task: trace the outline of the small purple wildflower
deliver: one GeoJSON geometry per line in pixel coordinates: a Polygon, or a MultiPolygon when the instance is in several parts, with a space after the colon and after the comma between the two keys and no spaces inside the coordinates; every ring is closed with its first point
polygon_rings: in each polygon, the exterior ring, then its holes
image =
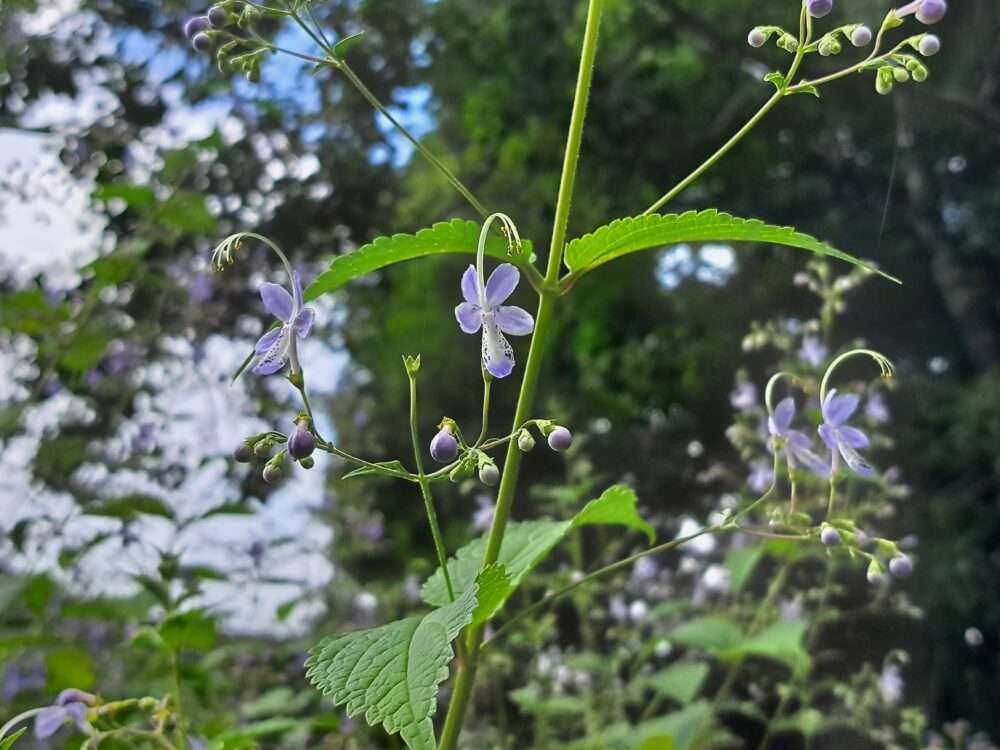
{"type": "Polygon", "coordinates": [[[733,408],[738,410],[743,411],[753,408],[757,402],[756,388],[750,381],[744,380],[739,380],[730,395],[730,402],[733,408]]]}
{"type": "Polygon", "coordinates": [[[478,332],[482,327],[482,362],[487,371],[495,377],[501,378],[511,374],[515,364],[512,347],[503,335],[528,335],[534,330],[534,320],[529,313],[516,306],[502,306],[503,302],[512,294],[519,281],[520,273],[513,264],[506,263],[500,265],[489,277],[484,290],[480,290],[476,269],[471,264],[462,277],[461,285],[464,301],[455,308],[455,314],[462,330],[470,334],[478,332]]]}
{"type": "Polygon", "coordinates": [[[830,13],[833,8],[833,0],[807,0],[806,4],[806,8],[809,15],[815,18],[820,18],[830,13]]]}
{"type": "Polygon", "coordinates": [[[771,437],[768,442],[769,449],[773,451],[776,440],[780,438],[786,440],[783,450],[790,469],[794,469],[801,466],[818,475],[824,475],[828,473],[830,466],[812,451],[812,441],[802,432],[790,427],[796,411],[793,397],[788,397],[779,402],[773,413],[768,419],[768,429],[771,437]]]}
{"type": "Polygon", "coordinates": [[[68,719],[75,722],[78,728],[85,733],[90,733],[90,726],[86,719],[87,708],[96,702],[96,696],[78,689],[70,688],[60,692],[54,704],[45,708],[36,716],[35,725],[35,736],[40,739],[45,739],[55,734],[68,719]]]}
{"type": "MultiPolygon", "coordinates": [[[[281,369],[290,358],[296,357],[296,340],[308,337],[314,325],[315,312],[312,308],[303,306],[302,288],[299,273],[294,271],[294,296],[279,284],[267,282],[260,285],[259,290],[265,306],[270,313],[283,322],[281,326],[268,331],[258,340],[255,349],[258,361],[253,370],[258,375],[270,375],[281,369]]],[[[293,371],[297,370],[297,362],[293,360],[293,371]]]]}
{"type": "Polygon", "coordinates": [[[890,414],[888,408],[882,395],[876,392],[869,397],[864,408],[865,417],[872,422],[876,424],[884,424],[888,422],[890,418],[890,414]]]}
{"type": "Polygon", "coordinates": [[[759,494],[764,493],[771,485],[774,478],[774,474],[772,462],[765,459],[758,459],[751,461],[750,466],[751,470],[746,483],[751,490],[759,494]]]}
{"type": "Polygon", "coordinates": [[[820,367],[825,361],[827,357],[827,352],[826,348],[818,338],[814,336],[805,336],[802,341],[801,347],[799,351],[799,357],[808,364],[814,367],[820,367]]]}
{"type": "Polygon", "coordinates": [[[430,452],[433,459],[440,463],[448,463],[455,460],[458,454],[458,443],[452,432],[451,426],[445,425],[435,436],[432,440],[430,446],[430,452]]]}
{"type": "Polygon", "coordinates": [[[874,469],[858,454],[858,450],[867,448],[869,444],[867,436],[859,430],[846,425],[846,420],[854,413],[861,399],[855,394],[837,395],[836,389],[832,389],[827,395],[822,405],[822,411],[824,422],[817,430],[825,445],[836,455],[838,451],[849,467],[856,473],[862,476],[870,476],[874,474],[874,469]]]}

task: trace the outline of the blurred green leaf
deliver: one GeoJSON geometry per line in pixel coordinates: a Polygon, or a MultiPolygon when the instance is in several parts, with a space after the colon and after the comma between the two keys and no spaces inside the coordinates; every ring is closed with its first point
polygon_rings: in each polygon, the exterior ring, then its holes
{"type": "Polygon", "coordinates": [[[719,616],[710,616],[692,619],[678,626],[668,633],[667,638],[672,644],[688,648],[713,652],[733,647],[740,643],[743,639],[743,633],[738,624],[726,618],[719,616]]]}
{"type": "Polygon", "coordinates": [[[94,685],[95,681],[90,653],[79,649],[65,649],[49,652],[46,656],[46,691],[54,694],[66,688],[77,688],[83,690],[88,690],[94,685]]]}
{"type": "Polygon", "coordinates": [[[686,705],[696,698],[710,670],[709,665],[703,662],[680,662],[669,666],[651,676],[647,680],[648,685],[661,695],[682,705],[686,705]]]}
{"type": "Polygon", "coordinates": [[[97,506],[88,506],[85,511],[86,515],[116,518],[124,520],[134,520],[141,515],[151,515],[169,519],[173,517],[173,512],[162,500],[149,495],[138,493],[134,493],[107,501],[97,506]]]}
{"type": "Polygon", "coordinates": [[[224,731],[211,738],[206,750],[227,750],[238,747],[247,747],[246,742],[258,738],[287,732],[302,726],[303,720],[293,718],[276,717],[257,722],[253,722],[240,727],[224,731]]]}
{"type": "Polygon", "coordinates": [[[615,485],[605,490],[600,497],[588,503],[585,507],[573,520],[573,526],[578,527],[590,525],[622,525],[644,533],[652,545],[656,538],[655,531],[651,525],[639,516],[636,508],[638,499],[633,489],[620,485],[615,485]]]}
{"type": "Polygon", "coordinates": [[[216,232],[216,218],[208,211],[204,196],[198,193],[180,190],[176,192],[167,199],[154,214],[155,221],[162,225],[177,229],[183,232],[211,235],[216,232]]]}
{"type": "Polygon", "coordinates": [[[159,627],[159,632],[166,644],[176,651],[188,648],[203,651],[211,649],[215,642],[217,622],[215,618],[207,616],[203,611],[197,609],[167,617],[159,627]]]}
{"type": "Polygon", "coordinates": [[[725,568],[729,571],[731,587],[734,594],[739,594],[746,584],[764,555],[762,546],[757,545],[749,547],[733,548],[726,553],[724,562],[725,568]]]}
{"type": "Polygon", "coordinates": [[[681,214],[654,214],[619,219],[569,243],[565,253],[566,266],[577,276],[584,274],[605,263],[633,252],[679,243],[741,241],[777,244],[804,249],[816,254],[830,256],[867,269],[894,281],[899,280],[880,271],[869,263],[857,259],[793,228],[767,224],[759,220],[738,218],[714,209],[699,212],[691,211],[681,214]]]}
{"type": "Polygon", "coordinates": [[[779,620],[758,634],[750,637],[733,646],[720,648],[715,655],[722,661],[736,661],[751,656],[766,658],[782,663],[793,669],[806,668],[810,662],[810,658],[803,645],[806,623],[800,620],[779,620]]]}

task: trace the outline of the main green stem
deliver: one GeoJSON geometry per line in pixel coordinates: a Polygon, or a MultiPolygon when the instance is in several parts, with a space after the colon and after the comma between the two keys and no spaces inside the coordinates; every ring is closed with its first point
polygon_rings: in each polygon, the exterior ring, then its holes
{"type": "MultiPolygon", "coordinates": [[[[533,406],[554,306],[557,296],[552,290],[557,282],[561,266],[589,94],[597,48],[598,31],[604,0],[590,0],[588,9],[579,69],[556,207],[546,274],[546,290],[541,292],[534,328],[512,428],[512,433],[526,422],[533,406]]],[[[466,638],[466,649],[460,660],[452,697],[439,744],[440,750],[456,749],[474,683],[484,626],[471,626],[466,638]]],[[[490,531],[483,566],[497,562],[510,514],[517,483],[521,456],[516,441],[512,440],[508,445],[493,523],[490,531]]]]}

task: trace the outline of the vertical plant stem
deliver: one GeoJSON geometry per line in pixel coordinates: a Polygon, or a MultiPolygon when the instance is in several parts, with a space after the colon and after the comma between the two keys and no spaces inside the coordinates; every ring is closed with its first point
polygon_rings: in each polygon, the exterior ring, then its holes
{"type": "MultiPolygon", "coordinates": [[[[590,0],[588,9],[579,69],[555,213],[553,229],[545,279],[553,287],[558,278],[562,260],[590,87],[596,55],[599,25],[604,0],[590,0]]],[[[484,626],[471,627],[466,639],[464,658],[460,661],[452,698],[439,744],[440,750],[455,750],[473,688],[484,626]]],[[[550,288],[540,293],[535,324],[513,423],[512,432],[526,422],[532,409],[556,296],[550,288]]],[[[491,527],[483,565],[493,564],[498,559],[516,488],[521,455],[516,440],[511,440],[508,445],[493,523],[491,527]]]]}
{"type": "Polygon", "coordinates": [[[416,374],[408,369],[410,401],[410,430],[419,484],[425,507],[440,567],[443,574],[450,601],[455,601],[455,595],[447,566],[447,559],[443,539],[438,522],[428,479],[424,471],[418,432],[416,374]]]}

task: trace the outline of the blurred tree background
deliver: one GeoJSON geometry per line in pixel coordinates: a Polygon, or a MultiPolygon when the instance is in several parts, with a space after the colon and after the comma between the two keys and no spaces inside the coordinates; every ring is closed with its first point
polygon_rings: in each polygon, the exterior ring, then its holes
{"type": "MultiPolygon", "coordinates": [[[[61,388],[90,400],[96,421],[48,435],[32,467],[34,481],[70,494],[85,507],[99,500],[66,478],[87,458],[87,443],[115,433],[146,390],[119,361],[166,358],[176,337],[196,345],[215,334],[247,338],[245,315],[259,315],[247,268],[205,280],[207,250],[227,232],[252,228],[278,241],[313,277],[332,257],[380,234],[414,230],[454,216],[475,217],[442,179],[403,142],[342,77],[296,65],[267,63],[259,86],[222,76],[183,44],[182,21],[205,8],[178,2],[84,0],[60,10],[22,0],[4,3],[0,73],[0,128],[51,130],[67,137],[60,158],[79,178],[93,182],[95,207],[106,223],[104,249],[73,288],[55,288],[41,276],[25,279],[5,262],[0,324],[12,352],[19,335],[40,339],[23,391],[5,400],[0,426],[8,443],[23,430],[22,415],[61,388]],[[109,92],[110,108],[87,123],[39,124],[37,109],[53,96],[79,102],[97,89],[109,92]],[[221,108],[226,116],[194,139],[165,138],[178,119],[221,108]],[[48,12],[59,17],[38,33],[31,24],[48,12]],[[52,340],[40,335],[54,324],[65,333],[52,340]]],[[[934,30],[945,42],[928,81],[877,98],[867,74],[782,103],[705,179],[673,201],[671,212],[710,206],[807,231],[904,279],[901,286],[875,280],[863,286],[828,344],[835,348],[862,336],[900,364],[900,382],[891,399],[897,448],[891,459],[914,490],[894,528],[917,537],[918,570],[908,587],[920,615],[902,625],[913,663],[906,672],[907,698],[926,709],[931,725],[961,717],[998,737],[1000,692],[1000,245],[1000,12],[991,0],[964,0],[934,30]]],[[[744,366],[761,382],[765,361],[740,349],[751,320],[808,317],[811,300],[792,280],[804,260],[785,251],[742,247],[722,283],[706,283],[701,255],[664,285],[663,255],[636,254],[585,280],[561,308],[540,407],[573,425],[581,445],[573,482],[629,478],[655,515],[701,514],[726,477],[707,487],[700,477],[713,462],[737,462],[725,435],[734,374],[744,366]]],[[[547,246],[585,10],[569,0],[370,0],[319,4],[314,11],[335,38],[365,30],[349,61],[370,88],[418,131],[490,208],[510,213],[538,249],[547,246]]],[[[756,23],[794,24],[796,3],[719,0],[608,0],[570,228],[573,237],[616,217],[637,214],[714,150],[771,92],[760,76],[784,62],[778,50],[748,48],[745,35],[756,23]]],[[[364,456],[408,455],[404,354],[421,353],[425,434],[445,414],[473,426],[479,415],[476,359],[454,356],[458,340],[452,313],[464,260],[436,258],[404,265],[340,292],[326,334],[350,359],[320,399],[339,439],[364,456]]],[[[432,552],[418,499],[387,483],[349,484],[331,474],[323,516],[335,531],[327,552],[338,574],[318,595],[327,607],[318,632],[356,616],[358,591],[374,592],[386,620],[409,605],[395,578],[402,569],[418,580],[430,572],[432,552]]],[[[449,548],[468,541],[479,489],[459,484],[440,500],[449,548]]],[[[564,464],[551,455],[528,462],[525,486],[556,487],[566,479],[564,464]]],[[[835,13],[876,24],[890,6],[871,0],[839,0],[835,13]]],[[[567,498],[541,490],[517,500],[515,515],[529,517],[567,498]]],[[[12,172],[3,177],[6,202],[31,201],[39,186],[12,172]]],[[[515,393],[498,387],[495,425],[509,422],[515,393]]],[[[256,476],[239,475],[242,502],[270,491],[256,476]]],[[[167,581],[197,587],[199,572],[159,571],[167,581]]],[[[250,382],[252,392],[276,410],[279,398],[265,384],[250,382]]],[[[11,547],[24,551],[30,528],[7,528],[11,547]]],[[[306,640],[272,648],[293,654],[306,640]]],[[[283,31],[290,47],[309,41],[283,31]]],[[[255,254],[255,269],[266,270],[266,255],[255,254]]]]}

